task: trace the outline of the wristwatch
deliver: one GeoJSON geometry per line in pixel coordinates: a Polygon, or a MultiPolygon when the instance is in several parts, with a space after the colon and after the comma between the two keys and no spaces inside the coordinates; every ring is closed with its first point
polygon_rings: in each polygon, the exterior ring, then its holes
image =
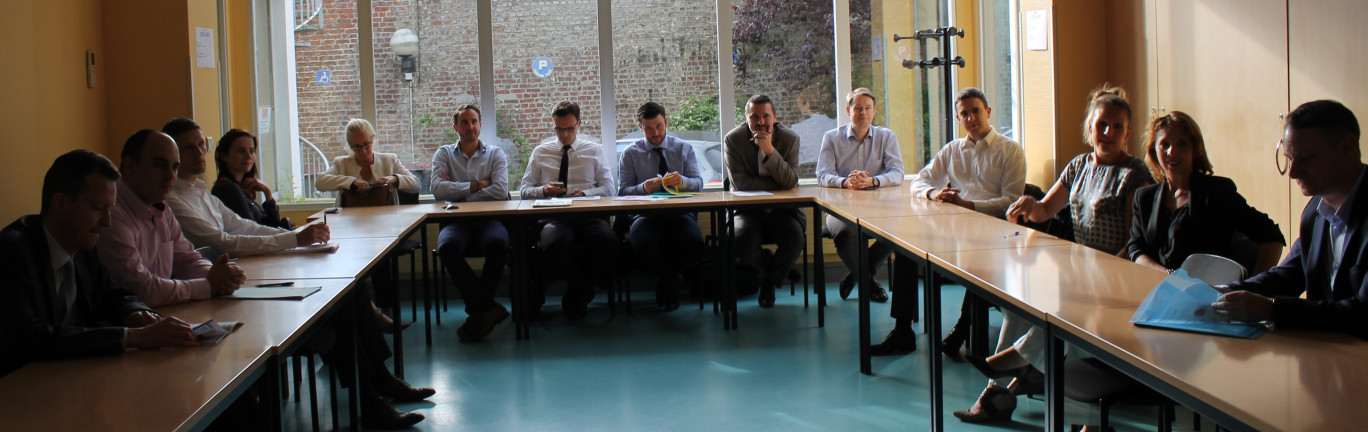
{"type": "Polygon", "coordinates": [[[873,187],[877,189],[878,188],[882,185],[881,184],[878,178],[874,178],[873,181],[873,187]]]}

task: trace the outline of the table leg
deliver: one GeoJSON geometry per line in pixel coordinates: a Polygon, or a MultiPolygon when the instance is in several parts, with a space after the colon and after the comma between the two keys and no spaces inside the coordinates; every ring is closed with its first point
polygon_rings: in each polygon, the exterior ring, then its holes
{"type": "Polygon", "coordinates": [[[925,283],[926,288],[924,291],[926,307],[924,325],[928,336],[923,349],[928,354],[930,374],[930,410],[931,430],[940,431],[944,429],[944,420],[943,416],[944,408],[943,393],[944,389],[943,370],[943,359],[938,347],[941,330],[939,276],[934,271],[930,271],[930,265],[928,259],[925,283]]]}
{"type": "MultiPolygon", "coordinates": [[[[422,256],[423,278],[422,290],[424,294],[424,316],[426,345],[430,347],[432,344],[432,322],[431,305],[435,298],[429,263],[429,254],[431,250],[428,238],[428,225],[425,221],[420,227],[421,245],[420,252],[422,256]]],[[[417,301],[417,298],[410,301],[417,301]]]]}
{"type": "MultiPolygon", "coordinates": [[[[869,278],[864,276],[865,266],[856,264],[856,277],[859,304],[858,308],[859,316],[860,372],[867,375],[872,375],[870,308],[870,300],[868,294],[870,287],[868,283],[869,278]]],[[[857,245],[863,245],[867,243],[867,237],[863,229],[857,229],[857,245]]],[[[857,247],[857,262],[863,263],[866,258],[866,247],[857,247]]]]}
{"type": "Polygon", "coordinates": [[[1045,369],[1046,381],[1046,399],[1047,403],[1046,416],[1046,431],[1053,432],[1063,432],[1064,428],[1064,359],[1065,343],[1056,333],[1055,325],[1047,323],[1045,327],[1048,343],[1045,369]]]}
{"type": "Polygon", "coordinates": [[[824,309],[826,305],[826,278],[824,264],[824,248],[823,241],[824,215],[819,207],[813,206],[813,234],[812,238],[814,242],[813,285],[816,290],[818,301],[818,327],[824,327],[824,309]]]}
{"type": "Polygon", "coordinates": [[[395,315],[392,320],[393,341],[394,351],[394,375],[400,379],[404,379],[404,358],[402,317],[398,284],[399,277],[398,273],[399,263],[397,256],[391,254],[390,270],[391,274],[389,278],[396,283],[391,291],[391,303],[394,307],[395,315]]]}

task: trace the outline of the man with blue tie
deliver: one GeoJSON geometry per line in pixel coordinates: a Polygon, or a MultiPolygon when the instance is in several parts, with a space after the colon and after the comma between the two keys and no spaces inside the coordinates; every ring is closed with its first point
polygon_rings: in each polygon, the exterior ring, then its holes
{"type": "MultiPolygon", "coordinates": [[[[703,182],[692,147],[688,142],[667,133],[668,120],[664,107],[657,102],[647,102],[637,110],[637,123],[645,137],[623,150],[619,167],[619,183],[621,195],[649,195],[660,191],[683,192],[696,192],[702,190],[703,182]]],[[[699,265],[704,244],[694,212],[671,214],[633,215],[629,218],[630,227],[628,238],[640,265],[658,276],[657,300],[659,308],[668,312],[679,308],[678,292],[683,283],[681,272],[699,265]]]]}
{"type": "Polygon", "coordinates": [[[0,282],[0,291],[6,300],[0,303],[0,377],[32,361],[118,354],[129,348],[150,348],[195,346],[195,337],[188,324],[177,319],[163,317],[144,304],[137,296],[117,285],[109,276],[93,251],[101,231],[110,225],[110,209],[114,206],[119,172],[106,157],[87,150],[74,150],[57,158],[44,177],[40,215],[24,216],[0,231],[0,269],[5,276],[0,282]]]}
{"type": "MultiPolygon", "coordinates": [[[[521,183],[520,192],[522,199],[538,199],[552,197],[578,197],[611,196],[615,193],[610,171],[603,158],[601,145],[577,138],[581,122],[579,105],[568,100],[556,104],[552,112],[556,137],[535,147],[528,159],[528,165],[521,183]]],[[[567,319],[576,320],[584,317],[588,305],[594,297],[593,283],[596,276],[607,275],[616,257],[616,239],[606,217],[565,216],[540,220],[536,225],[540,240],[537,245],[544,257],[540,264],[550,268],[553,279],[562,278],[567,280],[568,288],[562,299],[562,307],[567,319]]],[[[544,295],[544,286],[534,291],[534,296],[544,295]]],[[[539,309],[540,303],[534,299],[534,311],[539,309]]],[[[540,275],[542,269],[533,269],[540,275]]]]}
{"type": "Polygon", "coordinates": [[[1287,116],[1281,147],[1288,175],[1295,180],[1304,195],[1312,197],[1301,215],[1300,234],[1289,254],[1280,265],[1251,278],[1216,288],[1226,293],[1213,304],[1214,312],[1238,321],[1271,321],[1278,329],[1344,332],[1368,339],[1368,253],[1368,191],[1364,184],[1368,166],[1361,163],[1360,126],[1353,112],[1336,101],[1318,100],[1301,105],[1287,116]]]}

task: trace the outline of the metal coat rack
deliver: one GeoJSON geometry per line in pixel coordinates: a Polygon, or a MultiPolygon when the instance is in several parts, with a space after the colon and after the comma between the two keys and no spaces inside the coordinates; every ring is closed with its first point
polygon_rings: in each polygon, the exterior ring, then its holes
{"type": "MultiPolygon", "coordinates": [[[[925,70],[940,67],[943,75],[943,135],[945,142],[954,139],[955,133],[953,73],[952,64],[962,68],[966,65],[964,57],[954,55],[952,41],[954,37],[964,38],[964,30],[951,26],[935,29],[917,30],[913,36],[902,36],[895,34],[893,39],[895,43],[905,39],[914,39],[918,41],[921,59],[917,60],[904,60],[902,64],[904,68],[925,70]],[[941,55],[928,59],[927,40],[934,39],[940,41],[941,55]]],[[[922,98],[923,112],[929,112],[929,100],[922,98]]],[[[928,85],[926,72],[922,76],[922,89],[928,85]]]]}

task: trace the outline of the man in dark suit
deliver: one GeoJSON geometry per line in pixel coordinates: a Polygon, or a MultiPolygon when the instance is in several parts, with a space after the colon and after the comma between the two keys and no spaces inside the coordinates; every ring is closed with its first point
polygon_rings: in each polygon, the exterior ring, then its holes
{"type": "Polygon", "coordinates": [[[1280,265],[1249,279],[1218,288],[1229,291],[1212,304],[1216,312],[1239,321],[1270,321],[1280,329],[1291,329],[1344,332],[1368,339],[1368,251],[1368,187],[1364,186],[1366,166],[1360,162],[1360,129],[1356,117],[1348,108],[1335,101],[1321,100],[1303,104],[1287,116],[1284,137],[1281,144],[1288,172],[1306,196],[1312,196],[1301,217],[1300,234],[1290,253],[1280,265]]]}
{"type": "MultiPolygon", "coordinates": [[[[778,124],[772,99],[764,95],[755,95],[749,99],[745,108],[747,121],[725,135],[725,163],[733,191],[777,191],[793,189],[798,186],[799,138],[793,131],[778,124]]],[[[769,308],[774,306],[774,285],[781,283],[802,252],[805,242],[805,214],[798,208],[742,210],[735,215],[737,249],[742,263],[760,270],[760,287],[758,302],[761,307],[769,308]],[[762,239],[768,239],[778,245],[772,260],[766,264],[760,259],[762,239]]]]}
{"type": "Polygon", "coordinates": [[[87,150],[74,150],[57,158],[43,179],[41,214],[24,216],[0,231],[0,295],[5,299],[0,306],[0,375],[5,375],[32,361],[116,354],[128,348],[149,348],[195,346],[195,338],[189,326],[178,319],[161,317],[133,294],[114,283],[93,251],[101,231],[110,225],[110,210],[115,203],[118,171],[106,157],[87,150]]]}

